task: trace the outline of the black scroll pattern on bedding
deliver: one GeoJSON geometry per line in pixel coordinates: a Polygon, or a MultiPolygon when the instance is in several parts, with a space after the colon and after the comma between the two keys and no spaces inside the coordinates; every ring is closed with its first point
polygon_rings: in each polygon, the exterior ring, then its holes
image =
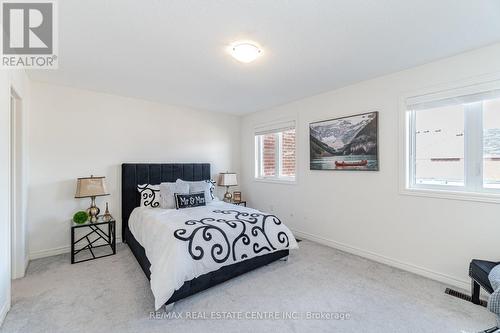
{"type": "Polygon", "coordinates": [[[139,191],[141,198],[141,206],[144,207],[148,207],[155,208],[159,207],[160,204],[159,199],[160,192],[159,187],[159,185],[144,184],[142,185],[137,185],[137,190],[139,191]]]}
{"type": "Polygon", "coordinates": [[[242,212],[234,210],[215,210],[214,213],[224,215],[230,215],[227,219],[222,218],[218,219],[209,217],[198,220],[189,220],[183,223],[188,227],[175,230],[173,235],[179,240],[188,242],[188,250],[191,257],[195,260],[199,260],[203,258],[206,252],[210,252],[212,259],[217,263],[224,263],[231,257],[233,261],[245,259],[249,256],[243,250],[250,251],[257,255],[263,252],[271,252],[277,250],[277,243],[284,246],[285,248],[289,246],[289,242],[288,235],[282,230],[270,236],[265,227],[271,224],[280,225],[283,223],[274,215],[242,212]],[[240,254],[236,252],[242,250],[240,254]],[[242,247],[238,247],[241,243],[242,247]],[[228,238],[228,231],[230,235],[228,238]]]}

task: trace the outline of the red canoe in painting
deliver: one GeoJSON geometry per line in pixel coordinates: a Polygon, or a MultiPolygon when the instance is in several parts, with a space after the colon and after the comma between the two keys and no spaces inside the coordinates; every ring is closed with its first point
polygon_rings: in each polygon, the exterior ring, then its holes
{"type": "Polygon", "coordinates": [[[335,161],[335,165],[339,167],[356,166],[365,166],[369,163],[368,162],[367,160],[359,160],[357,161],[335,161]]]}

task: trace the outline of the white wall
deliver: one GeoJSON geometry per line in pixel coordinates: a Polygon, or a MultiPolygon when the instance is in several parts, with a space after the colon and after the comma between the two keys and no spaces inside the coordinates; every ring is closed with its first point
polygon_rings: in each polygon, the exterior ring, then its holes
{"type": "MultiPolygon", "coordinates": [[[[11,176],[10,172],[11,162],[11,123],[10,100],[10,92],[12,88],[18,93],[23,100],[23,109],[28,111],[29,103],[29,87],[27,78],[23,70],[0,70],[0,325],[3,320],[10,306],[11,262],[11,239],[10,188],[11,176]]],[[[17,245],[18,258],[17,262],[18,270],[13,274],[17,277],[24,275],[24,271],[27,255],[25,237],[21,237],[25,229],[25,221],[23,220],[20,229],[21,234],[20,241],[17,245]]],[[[24,118],[22,126],[25,126],[27,118],[24,118]]],[[[25,207],[23,204],[21,211],[24,211],[25,207]]]]}
{"type": "MultiPolygon", "coordinates": [[[[68,251],[70,243],[69,228],[71,217],[78,210],[88,208],[91,199],[74,199],[77,177],[93,175],[106,176],[111,196],[96,199],[98,205],[102,210],[107,200],[112,214],[121,221],[121,164],[125,162],[207,162],[212,164],[212,175],[226,171],[239,171],[240,122],[238,117],[221,113],[201,112],[184,108],[161,105],[140,100],[37,82],[32,82],[32,107],[30,117],[29,137],[30,153],[29,217],[30,257],[35,258],[68,251]]],[[[121,236],[120,225],[117,229],[117,237],[121,236]]]]}
{"type": "Polygon", "coordinates": [[[466,78],[500,71],[500,43],[492,46],[379,78],[363,82],[275,108],[245,116],[242,121],[242,186],[251,206],[276,212],[300,236],[412,271],[458,286],[467,287],[468,264],[471,258],[480,258],[500,261],[500,205],[496,204],[399,195],[398,184],[398,161],[401,157],[398,151],[398,126],[399,98],[406,93],[434,85],[458,81],[466,78]],[[353,172],[309,171],[309,122],[364,112],[380,110],[380,172],[353,172]],[[253,130],[256,125],[284,117],[292,117],[298,119],[298,185],[271,184],[253,181],[254,157],[253,130]]]}

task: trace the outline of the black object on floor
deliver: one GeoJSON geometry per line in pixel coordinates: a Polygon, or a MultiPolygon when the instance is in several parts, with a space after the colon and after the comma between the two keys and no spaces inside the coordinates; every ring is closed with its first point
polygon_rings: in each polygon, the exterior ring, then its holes
{"type": "MultiPolygon", "coordinates": [[[[469,302],[472,302],[472,297],[461,292],[448,288],[446,288],[445,293],[452,296],[456,297],[469,302]]],[[[487,307],[487,302],[483,300],[479,300],[480,303],[477,305],[480,305],[484,307],[487,307]]]]}
{"type": "Polygon", "coordinates": [[[483,260],[473,259],[470,264],[469,269],[469,275],[471,279],[471,301],[472,303],[480,305],[480,298],[479,300],[480,292],[480,287],[481,287],[490,294],[494,291],[490,283],[488,276],[492,269],[500,263],[496,262],[487,261],[483,260]]]}

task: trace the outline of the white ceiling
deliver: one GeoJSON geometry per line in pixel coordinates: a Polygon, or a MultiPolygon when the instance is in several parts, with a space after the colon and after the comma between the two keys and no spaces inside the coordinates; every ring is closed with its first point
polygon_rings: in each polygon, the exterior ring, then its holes
{"type": "Polygon", "coordinates": [[[239,114],[264,109],[360,81],[414,66],[500,41],[500,1],[494,0],[178,0],[59,0],[59,70],[53,71],[36,70],[29,73],[32,79],[204,110],[228,112],[239,114]],[[252,64],[241,64],[229,56],[225,49],[228,44],[239,39],[257,40],[263,48],[264,55],[252,64]]]}

